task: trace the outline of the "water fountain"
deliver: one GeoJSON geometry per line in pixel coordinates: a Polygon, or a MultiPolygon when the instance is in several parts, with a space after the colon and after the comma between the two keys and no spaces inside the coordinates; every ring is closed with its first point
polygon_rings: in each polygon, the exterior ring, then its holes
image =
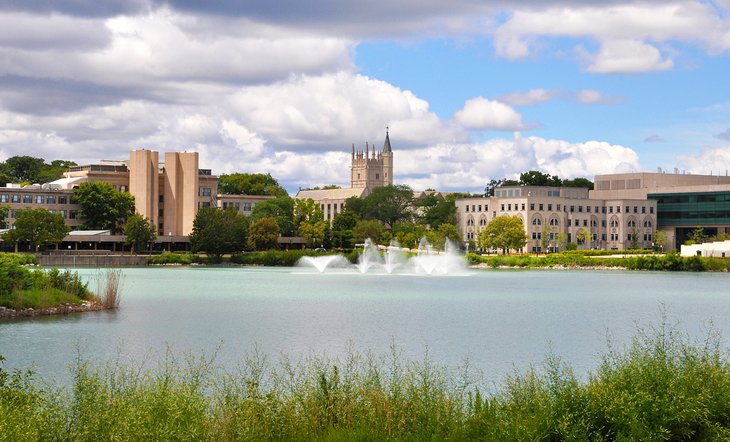
{"type": "Polygon", "coordinates": [[[393,240],[382,255],[376,244],[369,237],[365,242],[357,263],[353,265],[342,255],[332,255],[313,257],[304,257],[297,262],[297,266],[314,268],[320,273],[327,273],[328,269],[347,269],[354,270],[361,274],[375,274],[379,273],[394,274],[440,275],[450,275],[463,274],[466,270],[466,261],[453,243],[447,240],[444,252],[436,252],[425,238],[421,239],[416,256],[408,258],[406,249],[401,248],[397,241],[393,240]]]}

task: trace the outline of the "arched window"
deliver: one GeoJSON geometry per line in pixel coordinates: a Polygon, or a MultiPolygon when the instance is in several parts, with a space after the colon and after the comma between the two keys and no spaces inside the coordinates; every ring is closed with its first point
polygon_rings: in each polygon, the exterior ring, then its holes
{"type": "Polygon", "coordinates": [[[541,219],[539,218],[534,218],[532,222],[533,225],[541,225],[542,223],[541,224],[541,219]]]}
{"type": "Polygon", "coordinates": [[[652,223],[651,220],[645,220],[644,223],[644,227],[652,227],[652,223]]]}
{"type": "Polygon", "coordinates": [[[634,219],[630,219],[627,224],[629,228],[630,227],[636,227],[636,221],[634,219]]]}

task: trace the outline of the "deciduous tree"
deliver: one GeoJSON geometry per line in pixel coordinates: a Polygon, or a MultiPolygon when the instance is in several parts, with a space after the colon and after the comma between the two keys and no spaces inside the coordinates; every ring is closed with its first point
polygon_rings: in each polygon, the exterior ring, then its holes
{"type": "Polygon", "coordinates": [[[255,205],[250,216],[250,222],[252,223],[266,217],[271,217],[275,219],[279,225],[282,236],[296,236],[298,227],[294,222],[294,201],[289,195],[262,201],[255,205]]]}
{"type": "Polygon", "coordinates": [[[517,216],[512,217],[508,216],[499,216],[491,221],[479,235],[479,244],[482,249],[502,249],[503,253],[507,253],[511,250],[521,250],[525,245],[527,241],[527,236],[524,230],[522,219],[517,216]]]}
{"type": "Polygon", "coordinates": [[[258,220],[250,225],[247,242],[248,248],[259,251],[260,250],[278,249],[278,240],[280,233],[280,229],[276,219],[270,217],[266,217],[258,220]]]}
{"type": "Polygon", "coordinates": [[[73,199],[81,206],[80,215],[83,219],[82,229],[109,229],[114,233],[118,233],[125,222],[134,212],[134,197],[129,193],[115,190],[112,184],[104,182],[88,182],[80,184],[75,190],[73,199]]]}
{"type": "Polygon", "coordinates": [[[41,245],[59,244],[68,233],[69,229],[62,216],[58,213],[53,214],[45,208],[29,208],[17,210],[15,220],[11,230],[3,234],[3,241],[11,243],[27,242],[34,250],[38,250],[41,245]]]}
{"type": "Polygon", "coordinates": [[[200,208],[193,223],[193,230],[189,237],[193,252],[204,252],[219,260],[223,254],[239,252],[243,250],[246,244],[249,223],[247,218],[243,215],[238,213],[235,208],[231,207],[224,210],[213,208],[200,208]]]}
{"type": "Polygon", "coordinates": [[[287,192],[278,182],[278,181],[269,174],[253,173],[235,173],[220,175],[219,179],[218,190],[222,194],[266,195],[280,197],[288,196],[287,192]]]}
{"type": "Polygon", "coordinates": [[[149,219],[137,213],[130,216],[124,226],[124,234],[126,235],[125,244],[132,246],[132,252],[136,251],[147,250],[151,244],[157,239],[156,228],[149,219]]]}

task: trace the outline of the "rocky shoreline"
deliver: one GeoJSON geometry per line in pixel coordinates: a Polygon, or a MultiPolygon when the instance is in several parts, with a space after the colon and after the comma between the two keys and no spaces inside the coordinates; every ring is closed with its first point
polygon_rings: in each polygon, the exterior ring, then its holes
{"type": "Polygon", "coordinates": [[[25,309],[16,310],[0,306],[0,319],[9,319],[31,317],[54,315],[67,315],[67,314],[84,312],[105,310],[107,308],[100,303],[92,302],[85,302],[81,304],[65,304],[55,307],[40,309],[27,308],[25,309]]]}

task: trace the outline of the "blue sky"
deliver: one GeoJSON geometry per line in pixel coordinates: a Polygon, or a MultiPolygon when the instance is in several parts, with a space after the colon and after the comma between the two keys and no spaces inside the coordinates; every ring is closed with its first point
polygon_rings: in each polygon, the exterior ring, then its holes
{"type": "Polygon", "coordinates": [[[387,126],[395,152],[395,182],[418,188],[480,192],[488,181],[534,169],[568,178],[612,172],[670,170],[718,174],[730,168],[730,0],[560,1],[528,0],[521,2],[466,0],[337,1],[325,0],[267,2],[226,0],[213,3],[182,0],[109,0],[84,4],[73,0],[0,2],[0,158],[29,154],[48,159],[71,159],[80,163],[127,158],[130,148],[200,151],[201,166],[220,174],[240,171],[270,173],[294,193],[297,188],[328,184],[349,185],[349,146],[363,150],[366,142],[381,146],[387,126]]]}

